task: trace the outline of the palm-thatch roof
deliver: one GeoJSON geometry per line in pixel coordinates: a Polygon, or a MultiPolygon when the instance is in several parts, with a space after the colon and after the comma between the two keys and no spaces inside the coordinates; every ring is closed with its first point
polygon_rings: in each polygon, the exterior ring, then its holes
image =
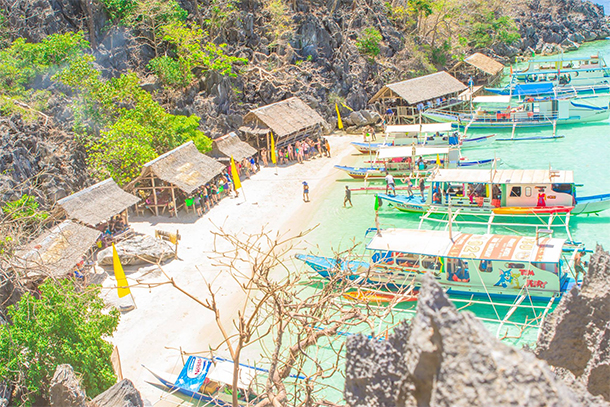
{"type": "Polygon", "coordinates": [[[481,53],[475,53],[465,58],[463,62],[476,68],[488,74],[493,76],[498,74],[503,71],[504,65],[490,57],[487,56],[481,53]]]}
{"type": "Polygon", "coordinates": [[[256,154],[257,150],[247,143],[241,140],[235,131],[213,140],[212,150],[207,154],[211,157],[221,160],[227,160],[231,157],[238,161],[251,157],[256,154]]]}
{"type": "Polygon", "coordinates": [[[424,76],[386,85],[371,98],[369,103],[373,103],[380,99],[389,98],[401,98],[406,101],[408,105],[413,105],[430,100],[460,92],[468,88],[462,83],[445,71],[439,72],[424,76]]]}
{"type": "Polygon", "coordinates": [[[140,199],[135,196],[124,191],[115,183],[113,179],[110,178],[103,181],[60,200],[56,202],[66,213],[68,218],[77,220],[83,223],[94,227],[99,224],[108,220],[133,205],[139,202],[140,199]]]}
{"type": "MultiPolygon", "coordinates": [[[[226,168],[223,164],[199,152],[193,142],[190,141],[145,164],[144,164],[140,178],[152,173],[156,177],[164,181],[174,185],[189,195],[198,188],[204,185],[222,172],[226,168]]],[[[136,182],[139,179],[135,179],[130,185],[136,182]]]]}
{"type": "Polygon", "coordinates": [[[244,125],[240,130],[254,134],[266,134],[270,129],[277,138],[282,138],[293,134],[299,132],[321,127],[325,121],[319,114],[296,96],[288,99],[262,107],[252,110],[244,117],[244,125]]]}
{"type": "Polygon", "coordinates": [[[70,220],[66,220],[40,236],[21,250],[17,252],[14,266],[22,268],[27,276],[38,275],[61,277],[71,272],[74,268],[94,245],[101,234],[98,230],[79,224],[70,220]]]}

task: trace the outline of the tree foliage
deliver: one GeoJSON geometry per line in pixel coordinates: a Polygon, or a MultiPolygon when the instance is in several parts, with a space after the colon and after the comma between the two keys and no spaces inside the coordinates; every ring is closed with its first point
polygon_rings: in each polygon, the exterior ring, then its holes
{"type": "Polygon", "coordinates": [[[358,49],[361,54],[374,58],[379,55],[380,51],[380,43],[382,39],[381,33],[375,28],[369,27],[364,30],[360,35],[358,39],[356,44],[358,49]]]}
{"type": "Polygon", "coordinates": [[[106,10],[111,20],[117,22],[123,19],[128,15],[134,10],[136,6],[136,2],[133,0],[100,0],[106,10]]]}
{"type": "Polygon", "coordinates": [[[513,19],[507,16],[496,17],[494,13],[490,11],[481,16],[473,25],[467,37],[467,44],[472,47],[477,48],[484,48],[489,47],[495,43],[500,43],[510,45],[521,38],[513,19]]]}
{"type": "Polygon", "coordinates": [[[99,296],[99,288],[88,288],[83,291],[77,291],[73,281],[68,279],[57,281],[49,279],[40,286],[40,295],[24,294],[16,305],[8,307],[9,324],[0,326],[0,376],[14,384],[21,395],[20,405],[30,405],[35,397],[45,397],[48,392],[48,385],[58,364],[67,363],[72,365],[75,371],[82,375],[82,381],[89,396],[93,397],[115,383],[116,379],[110,359],[113,346],[103,338],[112,335],[118,325],[119,313],[116,309],[104,313],[104,302],[99,296]]]}

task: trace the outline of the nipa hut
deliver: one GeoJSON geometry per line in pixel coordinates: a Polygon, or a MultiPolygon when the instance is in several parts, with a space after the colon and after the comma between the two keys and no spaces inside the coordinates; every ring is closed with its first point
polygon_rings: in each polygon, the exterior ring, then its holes
{"type": "Polygon", "coordinates": [[[185,205],[185,199],[190,195],[222,173],[225,168],[223,164],[199,152],[193,142],[189,141],[149,162],[144,165],[140,176],[125,187],[129,190],[133,190],[145,199],[144,207],[151,210],[158,217],[160,208],[162,215],[168,209],[177,216],[178,210],[185,205]]]}
{"type": "Polygon", "coordinates": [[[67,219],[77,220],[83,224],[99,229],[97,230],[105,231],[111,222],[113,226],[119,224],[128,225],[128,208],[138,203],[141,200],[137,197],[124,191],[110,178],[105,180],[62,199],[56,202],[67,219]]]}
{"type": "Polygon", "coordinates": [[[212,146],[212,150],[206,154],[219,161],[229,164],[230,162],[230,158],[233,157],[236,162],[252,157],[257,153],[256,149],[247,143],[241,140],[235,132],[232,132],[214,140],[212,146]]]}
{"type": "Polygon", "coordinates": [[[417,120],[421,111],[429,107],[450,109],[463,103],[458,97],[459,93],[467,89],[468,87],[445,71],[436,73],[395,83],[385,85],[370,99],[369,104],[379,102],[388,122],[397,123],[409,123],[417,120]],[[387,111],[391,109],[392,115],[387,111]]]}
{"type": "Polygon", "coordinates": [[[270,149],[270,132],[273,133],[276,146],[280,147],[292,143],[309,136],[320,136],[325,121],[317,112],[295,96],[288,99],[252,110],[244,116],[244,125],[238,129],[243,132],[247,141],[259,148],[265,147],[270,149]]]}
{"type": "Polygon", "coordinates": [[[490,57],[487,56],[481,53],[475,53],[454,65],[449,71],[466,84],[472,76],[474,84],[479,85],[490,85],[497,81],[503,73],[504,65],[490,57]]]}
{"type": "Polygon", "coordinates": [[[24,248],[17,251],[13,268],[20,268],[20,275],[24,275],[24,280],[29,281],[43,279],[47,277],[60,278],[71,274],[76,271],[82,271],[82,267],[90,258],[97,245],[96,244],[101,234],[98,230],[77,223],[70,220],[65,221],[41,235],[24,248]]]}

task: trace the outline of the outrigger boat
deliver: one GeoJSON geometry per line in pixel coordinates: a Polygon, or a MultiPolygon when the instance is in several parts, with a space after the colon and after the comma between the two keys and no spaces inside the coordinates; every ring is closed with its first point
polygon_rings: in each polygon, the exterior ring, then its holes
{"type": "Polygon", "coordinates": [[[557,297],[570,290],[576,280],[571,276],[576,252],[583,247],[570,245],[564,239],[490,234],[479,235],[466,233],[430,230],[386,229],[377,232],[367,245],[367,252],[372,253],[370,261],[351,261],[344,265],[339,259],[309,255],[296,256],[326,278],[336,278],[341,269],[341,275],[362,285],[390,288],[419,287],[424,273],[432,274],[449,294],[486,296],[492,299],[520,299],[549,300],[557,297]]]}
{"type": "Polygon", "coordinates": [[[380,148],[392,146],[440,146],[444,147],[457,146],[464,148],[470,148],[485,145],[493,141],[496,135],[494,134],[483,136],[467,138],[458,134],[453,128],[451,123],[433,123],[429,124],[395,125],[386,125],[384,141],[378,142],[353,142],[351,143],[359,152],[367,154],[377,152],[380,148]]]}
{"type": "Polygon", "coordinates": [[[560,91],[564,88],[567,90],[585,90],[589,88],[607,89],[610,83],[610,69],[603,58],[598,55],[594,55],[589,57],[576,57],[566,58],[562,55],[556,58],[534,59],[530,61],[525,69],[512,72],[510,83],[504,88],[486,88],[489,92],[507,95],[513,93],[515,89],[518,85],[528,84],[543,85],[551,85],[560,91]]]}
{"type": "Polygon", "coordinates": [[[437,168],[439,164],[444,168],[458,168],[490,165],[494,163],[496,159],[470,160],[460,156],[460,150],[457,148],[439,147],[426,147],[404,146],[402,147],[386,147],[379,149],[376,155],[375,165],[370,167],[355,167],[336,165],[334,167],[346,172],[351,177],[357,179],[377,180],[385,177],[387,172],[396,177],[404,177],[422,173],[426,174],[430,172],[432,167],[437,168]],[[415,162],[416,157],[422,157],[424,164],[423,168],[419,168],[415,162]]]}
{"type": "Polygon", "coordinates": [[[610,84],[606,83],[588,86],[558,85],[551,82],[546,82],[542,83],[509,84],[503,88],[484,88],[489,92],[497,95],[510,96],[514,98],[520,98],[530,96],[574,96],[601,95],[599,94],[607,95],[610,91],[610,84]]]}
{"type": "Polygon", "coordinates": [[[483,128],[487,129],[498,128],[537,127],[554,127],[558,125],[591,122],[605,120],[610,117],[610,111],[606,100],[596,96],[572,98],[566,97],[550,97],[538,98],[530,97],[515,107],[511,107],[511,96],[502,96],[490,97],[480,96],[473,99],[473,103],[480,105],[491,104],[497,105],[502,104],[507,107],[484,109],[478,107],[474,112],[454,112],[438,110],[427,110],[421,114],[429,119],[438,122],[452,122],[456,128],[483,128]]]}
{"type": "MultiPolygon", "coordinates": [[[[234,374],[234,362],[220,357],[208,358],[197,356],[189,356],[181,372],[178,376],[168,374],[160,375],[146,368],[165,388],[169,392],[176,392],[195,400],[199,400],[217,406],[228,407],[232,406],[232,389],[234,374]]],[[[260,375],[268,374],[268,370],[240,363],[238,373],[237,388],[239,405],[255,405],[258,398],[257,394],[265,393],[264,384],[257,388],[256,378],[260,375]]],[[[294,378],[303,378],[303,376],[290,376],[294,378]]]]}
{"type": "Polygon", "coordinates": [[[405,212],[425,213],[430,211],[447,213],[451,205],[454,215],[459,210],[462,215],[470,214],[477,215],[530,215],[535,216],[555,214],[588,214],[601,212],[610,208],[610,194],[577,197],[572,171],[546,170],[525,170],[437,169],[426,179],[431,186],[424,200],[420,196],[390,195],[378,194],[378,198],[392,203],[395,208],[405,212]]]}

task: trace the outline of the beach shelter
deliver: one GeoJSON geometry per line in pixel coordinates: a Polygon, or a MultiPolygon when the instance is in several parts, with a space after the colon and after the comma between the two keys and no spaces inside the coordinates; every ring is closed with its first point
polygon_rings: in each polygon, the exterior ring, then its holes
{"type": "Polygon", "coordinates": [[[247,159],[253,156],[257,153],[257,150],[249,144],[241,140],[235,132],[232,132],[223,136],[213,140],[212,149],[207,155],[215,159],[228,165],[232,156],[236,162],[239,162],[246,158],[247,159]]]}
{"type": "Polygon", "coordinates": [[[12,266],[25,281],[31,281],[44,279],[48,277],[59,278],[72,274],[79,263],[86,261],[90,258],[96,247],[96,243],[101,234],[100,231],[69,220],[68,219],[47,231],[26,246],[17,250],[12,266]]]}
{"type": "Polygon", "coordinates": [[[288,99],[252,110],[243,117],[244,125],[238,129],[244,134],[247,141],[259,148],[265,147],[270,150],[270,142],[269,133],[274,132],[276,147],[281,147],[309,136],[319,136],[322,132],[326,122],[317,112],[296,96],[288,99]]]}
{"type": "Polygon", "coordinates": [[[466,84],[470,77],[472,77],[475,84],[478,85],[490,85],[496,82],[501,76],[504,69],[504,65],[492,58],[481,53],[475,53],[462,60],[455,64],[449,71],[466,84]]]}
{"type": "Polygon", "coordinates": [[[126,189],[134,192],[145,199],[145,207],[158,216],[161,210],[162,215],[168,209],[173,206],[176,216],[180,208],[186,204],[183,198],[187,197],[222,173],[226,166],[212,158],[200,153],[192,141],[190,141],[143,165],[140,176],[126,186],[126,189]]]}
{"type": "Polygon", "coordinates": [[[126,192],[120,188],[112,178],[110,178],[84,189],[58,201],[57,202],[59,209],[66,218],[74,220],[86,225],[103,229],[105,224],[114,217],[120,217],[126,226],[128,223],[128,209],[139,202],[140,198],[126,192]]]}
{"type": "Polygon", "coordinates": [[[399,82],[384,85],[369,101],[369,105],[379,102],[384,113],[390,108],[393,112],[393,123],[408,123],[415,122],[419,117],[419,113],[424,109],[430,107],[448,109],[463,103],[457,96],[468,87],[447,72],[443,71],[399,82]]]}

